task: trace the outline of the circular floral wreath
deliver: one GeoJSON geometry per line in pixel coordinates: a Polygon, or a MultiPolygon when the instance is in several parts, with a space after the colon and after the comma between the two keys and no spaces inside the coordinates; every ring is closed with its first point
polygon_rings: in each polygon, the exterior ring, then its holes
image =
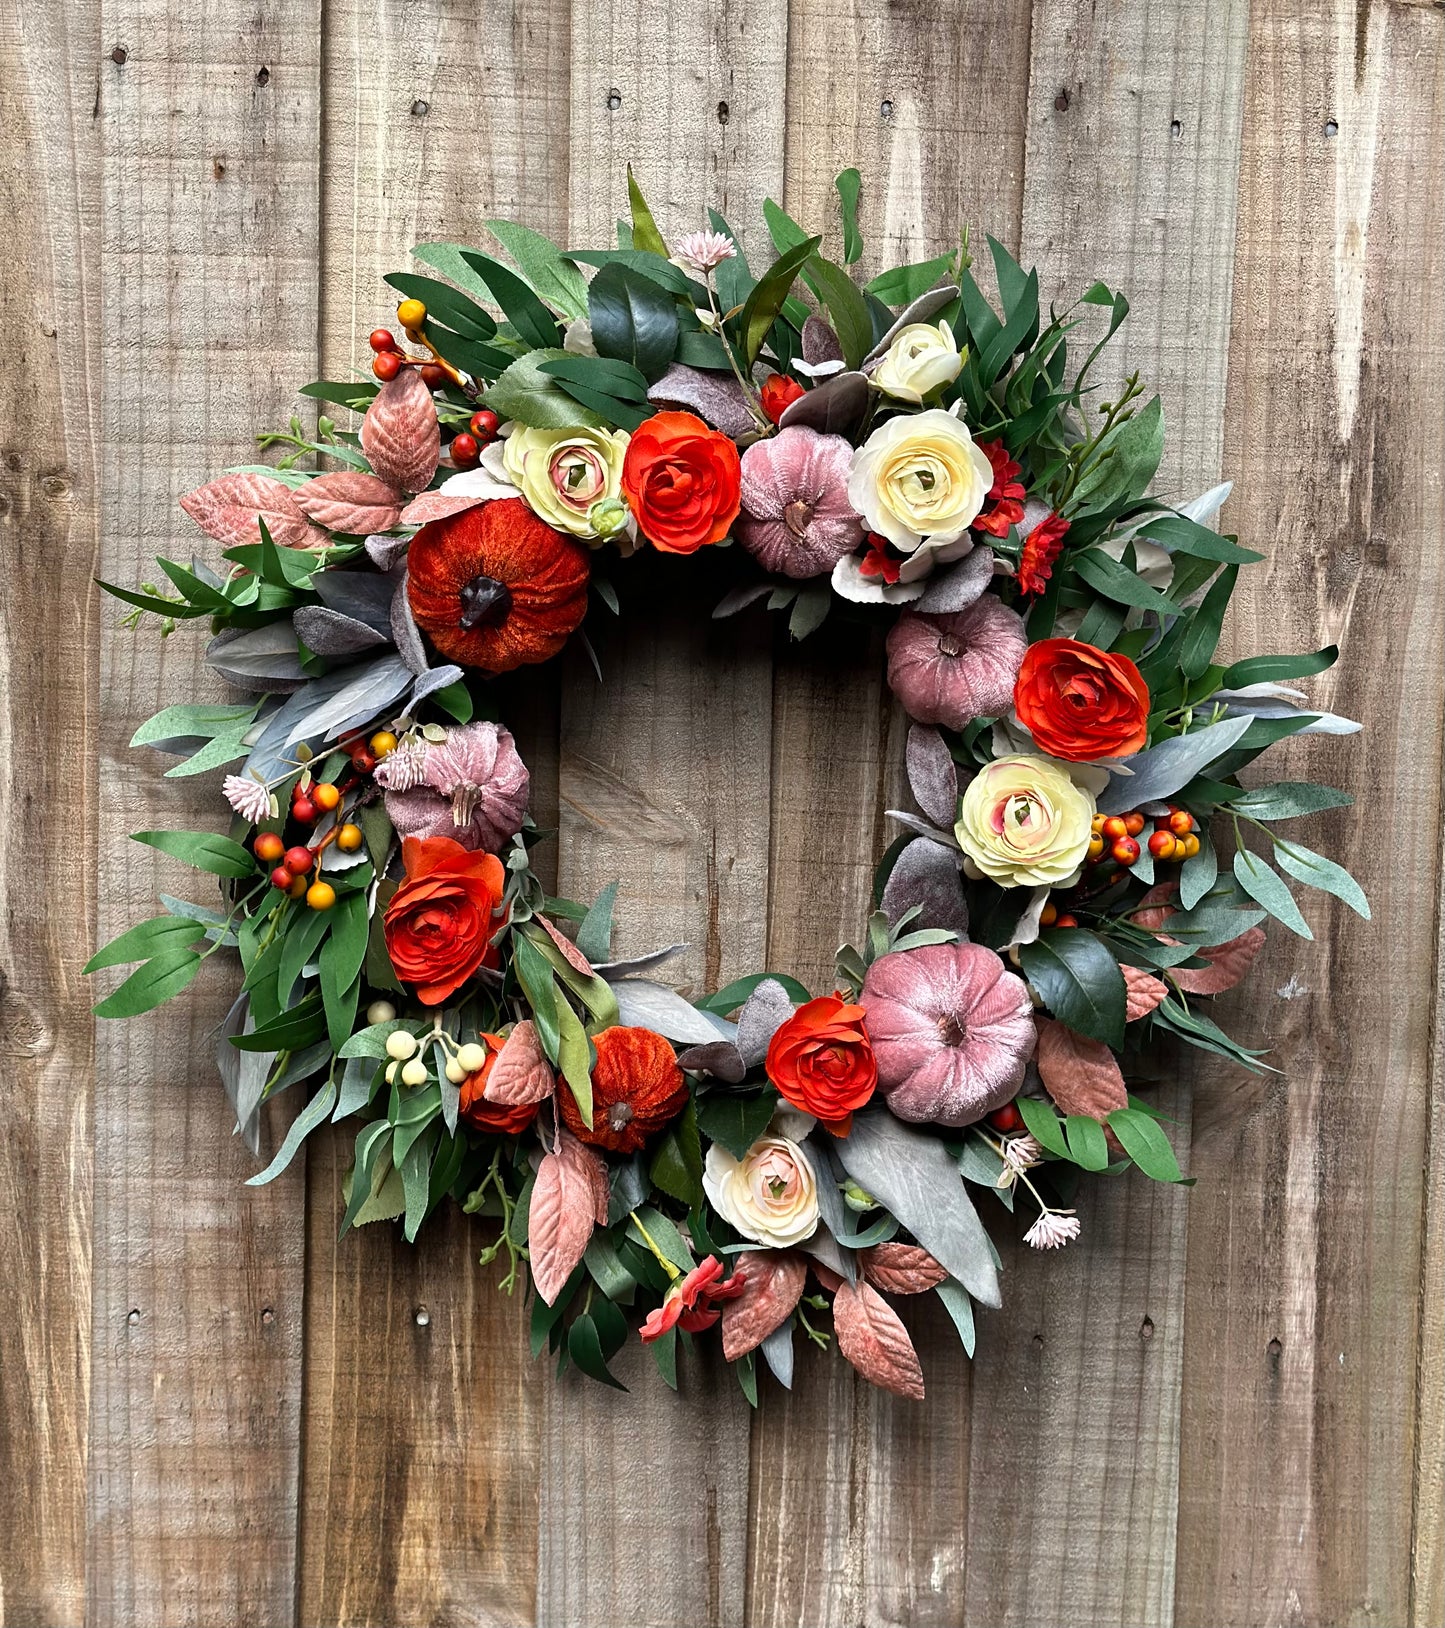
{"type": "Polygon", "coordinates": [[[968,247],[858,283],[858,176],[839,176],[844,264],[770,202],[775,259],[755,275],[722,217],[668,248],[630,175],[632,218],[613,251],[564,252],[524,226],[487,222],[506,258],[437,242],[415,251],[439,276],[391,275],[408,351],[387,328],[370,334],[375,382],[316,382],[302,392],[361,420],[260,436],[279,463],[235,469],[180,499],[220,558],[160,564],[170,588],[106,589],[165,622],[210,619],[209,665],[249,698],[167,707],[133,739],[183,758],[170,775],[226,769],[230,832],[141,831],[136,839],[220,879],[220,905],[175,900],[99,952],[87,970],[141,963],[95,1010],[130,1018],[179,993],[217,950],[236,950],[244,978],[216,1051],[238,1126],[257,1149],[261,1103],[293,1088],[304,1100],[262,1184],[327,1120],[357,1123],[343,1227],[401,1218],[408,1240],[448,1197],[496,1223],[482,1262],[506,1258],[504,1289],[531,1278],[533,1343],[602,1381],[634,1324],[675,1386],[678,1342],[715,1327],[748,1397],[756,1399],[756,1352],[790,1385],[795,1332],[829,1343],[875,1384],[921,1399],[924,1376],[893,1298],[936,1292],[973,1352],[973,1302],[999,1306],[998,1259],[970,1191],[1027,1214],[1026,1243],[1054,1249],[1079,1235],[1072,1199],[1082,1172],[1182,1179],[1159,1115],[1127,1089],[1122,1064],[1167,1038],[1262,1068],[1207,1015],[1208,998],[1237,984],[1261,948],[1265,916],[1310,937],[1285,876],[1369,912],[1349,872],[1274,827],[1350,799],[1314,783],[1239,785],[1239,772],[1283,736],[1358,727],[1309,705],[1289,681],[1324,670],[1337,652],[1214,660],[1238,568],[1261,557],[1211,527],[1228,487],[1176,506],[1146,495],[1162,455],[1162,414],[1133,376],[1099,402],[1092,376],[1129,306],[1100,282],[1064,311],[1041,311],[1037,278],[990,240],[997,307],[971,276],[968,247]],[[887,618],[888,684],[911,718],[906,764],[916,807],[879,864],[873,914],[837,958],[836,989],[814,996],[789,975],[761,972],[693,1001],[651,976],[675,949],[613,949],[613,886],[588,903],[548,897],[532,868],[527,770],[507,729],[491,718],[494,675],[556,656],[597,599],[619,608],[597,565],[608,551],[686,554],[733,542],[742,578],[715,615],[765,597],[802,639],[843,599],[887,618]]]}

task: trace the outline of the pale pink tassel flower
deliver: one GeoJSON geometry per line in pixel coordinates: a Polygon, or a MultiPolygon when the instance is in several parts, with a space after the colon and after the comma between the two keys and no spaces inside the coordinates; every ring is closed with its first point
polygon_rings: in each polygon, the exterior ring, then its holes
{"type": "Polygon", "coordinates": [[[271,813],[271,794],[268,786],[248,776],[229,775],[222,781],[222,795],[234,811],[253,825],[259,825],[268,819],[271,813]]]}
{"type": "Polygon", "coordinates": [[[676,245],[674,258],[699,273],[706,274],[727,259],[735,257],[737,250],[731,238],[724,234],[709,230],[688,233],[676,245]]]}
{"type": "Polygon", "coordinates": [[[1049,1211],[1044,1211],[1025,1235],[1024,1242],[1034,1249],[1054,1249],[1062,1247],[1077,1239],[1080,1234],[1080,1223],[1076,1215],[1049,1211]]]}

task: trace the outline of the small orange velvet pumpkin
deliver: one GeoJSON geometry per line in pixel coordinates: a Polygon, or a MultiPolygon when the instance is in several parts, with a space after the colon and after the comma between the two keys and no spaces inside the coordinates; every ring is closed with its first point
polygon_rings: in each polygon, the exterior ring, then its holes
{"type": "Polygon", "coordinates": [[[408,556],[408,598],[415,621],[444,657],[495,674],[554,657],[585,616],[590,566],[586,547],[546,524],[519,498],[493,500],[425,525],[411,541],[408,556]]]}
{"type": "Polygon", "coordinates": [[[626,1155],[640,1150],[651,1137],[663,1130],[687,1105],[687,1084],[670,1042],[652,1030],[635,1027],[610,1027],[594,1036],[597,1059],[592,1075],[593,1101],[593,1127],[585,1127],[571,1091],[560,1090],[557,1098],[566,1128],[583,1142],[626,1155]]]}

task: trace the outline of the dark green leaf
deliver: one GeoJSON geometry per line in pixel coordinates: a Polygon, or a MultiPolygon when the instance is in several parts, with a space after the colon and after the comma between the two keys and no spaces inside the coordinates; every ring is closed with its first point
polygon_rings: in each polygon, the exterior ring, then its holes
{"type": "Polygon", "coordinates": [[[739,1160],[766,1131],[776,1107],[777,1095],[770,1089],[758,1095],[740,1095],[712,1093],[703,1098],[698,1106],[697,1125],[709,1141],[718,1143],[739,1160]]]}
{"type": "Polygon", "coordinates": [[[543,1049],[554,1065],[557,1061],[560,1036],[558,1009],[561,1000],[550,966],[533,944],[521,934],[514,933],[511,938],[513,967],[529,1004],[543,1049]]]}
{"type": "Polygon", "coordinates": [[[677,307],[674,298],[651,280],[615,262],[600,269],[589,287],[589,306],[594,344],[601,356],[614,358],[633,365],[649,382],[658,379],[673,359],[678,337],[677,307]]]}
{"type": "Polygon", "coordinates": [[[1173,1150],[1166,1136],[1151,1116],[1135,1108],[1120,1108],[1109,1113],[1106,1121],[1136,1165],[1151,1179],[1166,1182],[1179,1182],[1183,1179],[1173,1150]]]}
{"type": "Polygon", "coordinates": [[[632,246],[637,249],[654,253],[666,259],[669,251],[629,164],[627,168],[627,179],[632,225],[632,246]]]}
{"type": "Polygon", "coordinates": [[[898,308],[907,306],[951,272],[953,264],[953,255],[944,254],[929,260],[887,270],[865,285],[865,292],[874,296],[889,306],[898,308]]]}
{"type": "Polygon", "coordinates": [[[1236,662],[1225,670],[1220,684],[1224,688],[1242,688],[1258,682],[1278,682],[1312,675],[1327,669],[1338,659],[1338,647],[1332,645],[1310,654],[1252,657],[1236,662]]]}
{"type": "Polygon", "coordinates": [[[484,254],[468,250],[463,257],[485,280],[494,300],[501,308],[521,341],[531,347],[547,348],[557,345],[559,336],[557,320],[523,279],[507,266],[484,254]]]}
{"type": "Polygon", "coordinates": [[[872,347],[873,332],[871,319],[862,293],[843,269],[820,256],[814,256],[809,265],[809,271],[831,317],[833,327],[843,349],[846,366],[855,370],[872,347]]]}
{"type": "Polygon", "coordinates": [[[861,180],[860,172],[855,168],[847,168],[835,178],[835,186],[839,196],[842,217],[845,265],[852,265],[862,256],[863,242],[858,223],[858,214],[861,180]]]}
{"type": "Polygon", "coordinates": [[[558,248],[545,236],[527,227],[501,219],[488,219],[485,224],[524,274],[537,294],[572,318],[582,318],[587,312],[587,294],[585,281],[558,248]]]}
{"type": "Polygon", "coordinates": [[[1190,679],[1199,678],[1209,667],[1218,644],[1224,615],[1234,589],[1239,567],[1231,564],[1221,571],[1202,602],[1192,615],[1182,642],[1179,658],[1180,669],[1190,679]]]}
{"type": "Polygon", "coordinates": [[[756,359],[769,330],[781,311],[796,277],[818,246],[820,239],[810,237],[778,258],[748,296],[739,320],[742,333],[745,358],[749,367],[756,359]]]}
{"type": "Polygon", "coordinates": [[[164,951],[185,949],[192,945],[206,933],[206,927],[202,921],[176,918],[172,915],[163,915],[137,924],[119,935],[95,954],[83,967],[82,974],[87,976],[99,970],[148,958],[164,951]]]}
{"type": "Polygon", "coordinates": [[[511,363],[487,391],[488,406],[503,419],[543,428],[607,427],[607,420],[603,415],[583,406],[562,389],[560,382],[542,371],[543,363],[564,358],[569,354],[559,349],[538,349],[511,363]]]}
{"type": "Polygon", "coordinates": [[[1026,976],[1055,1017],[1073,1031],[1117,1048],[1124,1043],[1126,986],[1115,957],[1096,936],[1080,928],[1047,931],[1033,944],[1020,947],[1020,958],[1026,976]]]}
{"type": "Polygon", "coordinates": [[[228,837],[208,832],[163,831],[133,833],[132,839],[178,859],[191,866],[222,877],[238,878],[255,876],[258,871],[256,860],[248,850],[228,837]]]}
{"type": "Polygon", "coordinates": [[[497,324],[489,314],[472,300],[449,285],[430,278],[408,273],[391,273],[384,280],[405,297],[420,300],[426,305],[429,317],[435,317],[464,337],[482,341],[490,340],[497,333],[497,324]]]}
{"type": "Polygon", "coordinates": [[[654,1185],[690,1209],[701,1206],[703,1196],[701,1182],[703,1165],[698,1116],[695,1105],[691,1102],[658,1143],[651,1161],[649,1173],[654,1185]]]}
{"type": "Polygon", "coordinates": [[[95,1015],[105,1018],[128,1018],[153,1009],[183,990],[194,977],[201,964],[200,955],[188,948],[178,947],[161,950],[130,974],[112,994],[93,1008],[95,1015]]]}
{"type": "Polygon", "coordinates": [[[1257,562],[1265,557],[1255,551],[1241,547],[1237,542],[1182,515],[1167,513],[1151,519],[1139,529],[1139,536],[1155,541],[1169,550],[1209,561],[1241,564],[1257,562]]]}
{"type": "Polygon", "coordinates": [[[1177,614],[1180,608],[1165,595],[1149,586],[1139,575],[1098,548],[1089,548],[1071,558],[1070,563],[1088,585],[1115,602],[1147,609],[1170,615],[1177,614]]]}

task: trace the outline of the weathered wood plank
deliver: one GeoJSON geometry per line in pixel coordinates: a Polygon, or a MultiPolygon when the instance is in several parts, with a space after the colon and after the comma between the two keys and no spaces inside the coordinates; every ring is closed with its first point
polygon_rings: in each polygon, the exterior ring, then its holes
{"type": "MultiPolygon", "coordinates": [[[[791,1397],[767,1381],[754,1431],[749,1622],[956,1623],[962,1611],[967,1491],[969,1366],[950,1323],[931,1306],[903,1307],[918,1342],[930,1398],[922,1407],[883,1394],[856,1377],[837,1354],[803,1363],[791,1397]]],[[[841,256],[834,176],[852,163],[862,171],[866,274],[951,247],[964,223],[1016,242],[1024,139],[1024,82],[1015,65],[1027,57],[1028,16],[1020,6],[843,6],[808,2],[791,6],[787,207],[809,230],[827,229],[834,257],[841,256]]],[[[836,613],[822,633],[780,657],[775,683],[773,805],[768,960],[821,992],[833,988],[833,950],[859,934],[867,916],[874,866],[894,833],[882,810],[910,805],[899,775],[907,723],[885,687],[882,628],[851,613],[836,613]]]]}
{"type": "Polygon", "coordinates": [[[89,581],[98,552],[99,142],[87,115],[94,95],[96,7],[16,6],[0,11],[0,143],[10,155],[0,187],[11,236],[0,274],[14,352],[0,379],[0,422],[5,425],[0,485],[0,736],[9,746],[0,758],[0,897],[0,1190],[0,1242],[9,1300],[0,1343],[0,1622],[38,1624],[78,1622],[84,1615],[86,1467],[90,1373],[92,992],[79,971],[90,953],[96,918],[97,775],[93,745],[98,713],[100,612],[89,581]]]}
{"type": "MultiPolygon", "coordinates": [[[[137,1023],[103,1026],[97,1042],[93,1418],[90,1471],[90,1619],[97,1623],[290,1623],[294,1608],[302,1323],[303,1185],[300,1173],[257,1192],[240,1186],[256,1165],[230,1127],[211,1058],[210,1034],[234,991],[233,969],[208,968],[183,1001],[137,1023]]],[[[251,453],[254,428],[286,417],[295,380],[315,368],[319,8],[306,0],[269,7],[264,17],[209,3],[180,11],[152,0],[119,0],[102,8],[106,55],[94,96],[104,150],[103,288],[102,575],[123,584],[155,576],[150,556],[193,546],[176,495],[251,453]]],[[[101,650],[100,937],[153,913],[153,890],[188,891],[197,879],[126,841],[127,832],[157,826],[212,828],[221,809],[214,779],[159,779],[164,764],[126,749],[135,725],[163,704],[222,691],[201,669],[202,639],[191,629],[162,644],[151,626],[130,633],[107,608],[101,650]]]]}
{"type": "Polygon", "coordinates": [[[1276,931],[1233,1018],[1275,1048],[1279,1079],[1197,1098],[1180,1480],[1178,1621],[1192,1623],[1410,1621],[1412,1479],[1417,1551],[1439,1542],[1430,1501],[1441,1467],[1417,1455],[1416,1395],[1439,1341],[1440,1282],[1422,1278],[1422,1210],[1432,1011],[1425,984],[1435,964],[1442,763],[1439,653],[1445,629],[1441,534],[1445,298],[1427,244],[1440,244],[1445,198],[1439,159],[1445,130],[1445,48],[1438,11],[1402,6],[1315,10],[1262,3],[1251,14],[1225,463],[1239,474],[1234,511],[1243,539],[1266,551],[1232,624],[1237,650],[1339,642],[1342,663],[1310,692],[1366,723],[1362,740],[1299,743],[1274,761],[1278,777],[1317,778],[1356,790],[1362,806],[1299,825],[1302,841],[1349,859],[1372,897],[1372,928],[1310,894],[1313,946],[1276,931]]]}
{"type": "MultiPolygon", "coordinates": [[[[1047,1622],[1166,1624],[1172,1615],[1187,1203],[1185,1193],[1130,1177],[1089,1186],[1082,1200],[1083,1241],[1060,1257],[1039,1258],[1010,1230],[1003,1314],[983,1317],[975,1372],[969,1546],[968,1619],[988,1624],[1047,1622]]],[[[1118,357],[1110,352],[1105,386],[1135,368],[1163,399],[1169,446],[1157,486],[1182,500],[1218,481],[1239,143],[1245,8],[1239,0],[1192,8],[1135,4],[1104,13],[1070,0],[1037,0],[1034,13],[1022,242],[1025,264],[1039,264],[1044,298],[1076,297],[1096,276],[1126,291],[1133,307],[1118,357]]],[[[1189,1139],[1189,1092],[1170,1080],[1153,1094],[1184,1157],[1189,1139]]]]}
{"type": "MultiPolygon", "coordinates": [[[[650,556],[609,570],[623,600],[623,622],[596,628],[605,681],[598,686],[580,653],[565,665],[562,714],[560,887],[582,899],[619,877],[619,944],[632,950],[685,939],[691,947],[668,977],[697,992],[760,964],[765,939],[771,668],[767,647],[748,629],[706,620],[724,574],[717,559],[668,560],[650,556]]],[[[633,1342],[617,1367],[633,1394],[620,1398],[572,1374],[547,1390],[540,1500],[538,1618],[548,1622],[736,1623],[742,1620],[747,1510],[747,1406],[714,1350],[684,1365],[682,1399],[664,1389],[647,1354],[633,1342]]],[[[757,220],[762,196],[780,183],[787,8],[774,0],[760,7],[676,5],[663,18],[620,3],[573,5],[571,239],[593,246],[613,242],[613,217],[625,210],[625,163],[632,159],[665,234],[704,225],[708,204],[722,208],[743,232],[757,220]]]]}
{"type": "MultiPolygon", "coordinates": [[[[499,1269],[477,1266],[485,1230],[454,1211],[435,1217],[412,1248],[390,1224],[371,1225],[337,1242],[339,1181],[349,1164],[351,1136],[344,1132],[313,1154],[309,1179],[308,1320],[301,1617],[305,1622],[478,1624],[531,1623],[536,1593],[536,1487],[543,1370],[528,1360],[522,1299],[498,1294],[499,1269]]],[[[560,238],[566,232],[568,65],[567,13],[552,0],[522,0],[483,16],[431,0],[421,6],[345,4],[329,9],[325,40],[322,355],[328,377],[369,366],[366,333],[393,320],[396,295],[382,280],[389,271],[427,269],[409,258],[414,244],[437,239],[486,244],[485,218],[508,215],[560,238]]],[[[556,686],[508,684],[499,715],[517,728],[534,777],[533,812],[541,824],[555,824],[556,686]]]]}

